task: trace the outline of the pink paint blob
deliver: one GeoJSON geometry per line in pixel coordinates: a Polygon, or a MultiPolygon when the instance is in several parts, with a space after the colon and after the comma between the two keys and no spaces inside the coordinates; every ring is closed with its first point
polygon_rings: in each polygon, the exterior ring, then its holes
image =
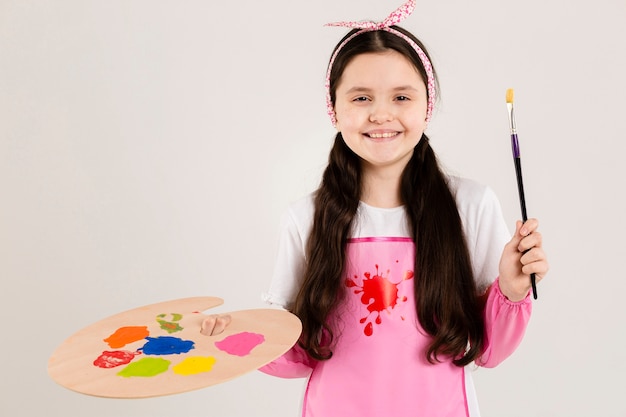
{"type": "Polygon", "coordinates": [[[219,349],[231,355],[235,355],[241,357],[249,355],[252,350],[257,346],[263,343],[265,340],[264,336],[261,334],[246,332],[241,332],[227,337],[221,341],[215,342],[215,346],[219,349]]]}

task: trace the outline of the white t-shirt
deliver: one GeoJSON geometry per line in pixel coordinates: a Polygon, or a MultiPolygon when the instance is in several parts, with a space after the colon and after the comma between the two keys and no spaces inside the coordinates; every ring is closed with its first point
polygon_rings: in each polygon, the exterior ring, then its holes
{"type": "MultiPolygon", "coordinates": [[[[478,289],[481,293],[497,278],[500,256],[511,235],[504,221],[499,201],[491,189],[472,180],[456,177],[449,177],[449,184],[456,200],[472,262],[474,276],[477,282],[478,289]]],[[[305,250],[313,222],[314,206],[314,195],[310,194],[291,205],[283,216],[276,263],[273,277],[269,290],[262,296],[266,302],[288,308],[292,305],[303,278],[306,258],[305,250]]],[[[387,236],[410,237],[408,223],[404,207],[388,208],[376,208],[360,202],[351,238],[387,236]]]]}

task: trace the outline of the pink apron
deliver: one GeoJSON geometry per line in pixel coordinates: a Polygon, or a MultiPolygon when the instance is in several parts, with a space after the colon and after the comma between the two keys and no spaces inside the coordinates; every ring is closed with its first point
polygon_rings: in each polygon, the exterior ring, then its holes
{"type": "Polygon", "coordinates": [[[427,362],[424,353],[429,340],[417,322],[413,290],[414,280],[415,245],[410,238],[393,238],[377,237],[350,239],[347,248],[347,260],[344,277],[345,297],[339,309],[331,317],[337,339],[332,359],[316,363],[309,380],[305,396],[303,415],[308,417],[385,416],[452,416],[468,416],[464,368],[455,367],[449,360],[434,365],[427,362]]]}

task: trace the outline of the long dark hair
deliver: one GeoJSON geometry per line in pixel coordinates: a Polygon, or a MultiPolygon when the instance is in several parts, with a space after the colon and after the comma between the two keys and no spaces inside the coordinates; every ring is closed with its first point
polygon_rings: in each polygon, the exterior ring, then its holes
{"type": "MultiPolygon", "coordinates": [[[[470,257],[455,200],[427,137],[424,133],[401,177],[401,195],[416,248],[414,292],[418,319],[421,326],[432,338],[425,355],[429,362],[434,363],[441,355],[451,357],[456,366],[464,366],[476,359],[482,351],[484,326],[481,305],[473,275],[470,257]]],[[[337,336],[328,321],[328,316],[342,300],[346,245],[359,204],[361,187],[361,159],[350,150],[339,132],[335,139],[321,183],[315,195],[315,209],[312,229],[306,248],[306,265],[303,282],[292,309],[302,322],[303,330],[299,343],[314,359],[323,360],[331,358],[334,340],[337,336]]],[[[402,38],[385,31],[370,31],[356,36],[342,48],[335,60],[330,77],[330,94],[334,104],[337,84],[347,64],[358,54],[396,50],[413,62],[425,83],[426,75],[418,55],[402,38]]],[[[409,36],[427,53],[420,41],[407,31],[395,26],[393,28],[409,36]]],[[[356,32],[350,31],[344,39],[356,32]]]]}

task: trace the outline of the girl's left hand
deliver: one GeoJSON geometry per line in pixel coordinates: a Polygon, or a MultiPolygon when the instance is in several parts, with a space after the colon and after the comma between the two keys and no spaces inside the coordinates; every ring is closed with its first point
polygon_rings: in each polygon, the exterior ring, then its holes
{"type": "Polygon", "coordinates": [[[515,233],[510,241],[505,245],[500,262],[499,270],[500,274],[499,283],[502,293],[511,301],[521,301],[527,296],[531,288],[530,274],[535,273],[537,283],[543,279],[547,273],[549,268],[547,258],[542,248],[542,235],[537,231],[538,223],[537,219],[529,219],[524,223],[517,221],[515,233]]]}
{"type": "Polygon", "coordinates": [[[226,314],[224,315],[213,314],[208,316],[202,321],[201,326],[201,331],[200,331],[203,335],[210,336],[221,334],[230,323],[231,321],[231,316],[226,314]]]}

